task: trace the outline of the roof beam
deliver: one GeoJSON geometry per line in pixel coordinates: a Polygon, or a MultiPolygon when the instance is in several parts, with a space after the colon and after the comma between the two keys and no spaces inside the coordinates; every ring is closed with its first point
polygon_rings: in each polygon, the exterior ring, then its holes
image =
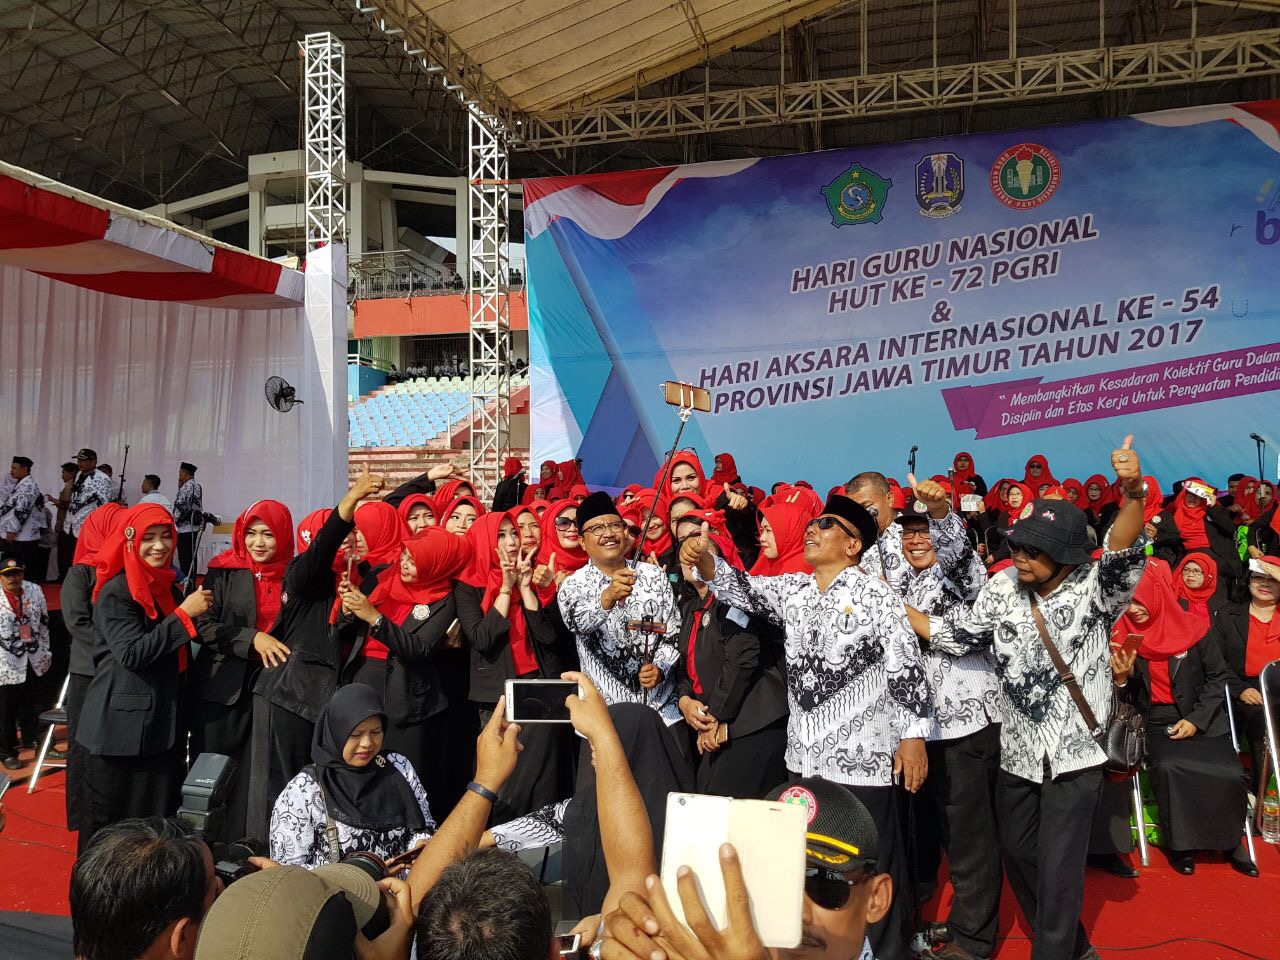
{"type": "Polygon", "coordinates": [[[529,118],[515,149],[557,149],[645,138],[681,136],[763,126],[884,116],[1018,100],[1045,99],[1092,93],[1222,81],[1280,73],[1280,30],[1273,29],[1037,55],[1008,60],[899,71],[600,104],[556,114],[529,118]]]}

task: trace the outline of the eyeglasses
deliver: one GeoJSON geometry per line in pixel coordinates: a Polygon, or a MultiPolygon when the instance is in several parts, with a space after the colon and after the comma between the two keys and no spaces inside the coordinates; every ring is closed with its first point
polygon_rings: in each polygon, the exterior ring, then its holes
{"type": "Polygon", "coordinates": [[[908,539],[930,539],[931,535],[928,527],[913,528],[903,526],[902,537],[904,541],[908,539]]]}
{"type": "Polygon", "coordinates": [[[616,534],[620,534],[627,529],[627,525],[623,522],[619,520],[606,522],[595,525],[582,531],[584,535],[590,535],[597,538],[603,536],[605,532],[616,534]]]}
{"type": "Polygon", "coordinates": [[[828,530],[836,526],[852,538],[858,538],[857,534],[850,530],[847,526],[834,516],[824,515],[809,521],[805,528],[816,526],[821,530],[828,530]]]}
{"type": "Polygon", "coordinates": [[[1041,549],[1023,544],[1010,543],[1010,549],[1011,555],[1021,554],[1029,560],[1033,561],[1040,557],[1043,552],[1041,549]]]}
{"type": "Polygon", "coordinates": [[[576,524],[576,518],[570,518],[562,515],[557,517],[554,522],[554,526],[559,530],[567,530],[573,528],[576,524]]]}
{"type": "Polygon", "coordinates": [[[828,910],[839,910],[847,905],[854,887],[864,882],[875,874],[875,862],[869,862],[852,873],[845,874],[823,868],[807,868],[805,876],[805,893],[818,907],[828,910]]]}

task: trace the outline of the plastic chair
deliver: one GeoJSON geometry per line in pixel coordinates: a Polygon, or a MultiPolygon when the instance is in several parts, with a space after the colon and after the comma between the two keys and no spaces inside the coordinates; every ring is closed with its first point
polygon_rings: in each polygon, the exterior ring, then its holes
{"type": "Polygon", "coordinates": [[[48,724],[35,761],[35,767],[28,784],[27,794],[33,794],[45,767],[56,769],[66,767],[66,761],[48,761],[47,756],[55,741],[56,726],[64,726],[69,722],[64,704],[69,684],[69,673],[64,680],[57,702],[54,707],[41,713],[38,719],[41,724],[48,724]]]}

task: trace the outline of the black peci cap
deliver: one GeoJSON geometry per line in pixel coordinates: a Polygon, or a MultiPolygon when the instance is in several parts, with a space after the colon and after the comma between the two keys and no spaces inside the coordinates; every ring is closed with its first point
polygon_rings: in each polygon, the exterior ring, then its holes
{"type": "Polygon", "coordinates": [[[29,469],[33,467],[33,462],[30,458],[23,456],[14,456],[12,462],[14,464],[29,469]]]}
{"type": "Polygon", "coordinates": [[[197,471],[197,466],[185,461],[180,463],[180,469],[185,471],[194,475],[197,471]]]}
{"type": "Polygon", "coordinates": [[[601,516],[620,516],[618,508],[613,498],[603,491],[598,491],[589,495],[578,505],[576,523],[580,533],[589,521],[601,516]]]}
{"type": "Polygon", "coordinates": [[[96,452],[90,448],[81,448],[76,454],[74,458],[76,460],[97,460],[97,456],[96,452]]]}
{"type": "Polygon", "coordinates": [[[833,494],[828,499],[821,513],[838,517],[850,524],[860,535],[864,552],[878,542],[879,528],[874,518],[865,508],[849,497],[839,494],[833,494]]]}

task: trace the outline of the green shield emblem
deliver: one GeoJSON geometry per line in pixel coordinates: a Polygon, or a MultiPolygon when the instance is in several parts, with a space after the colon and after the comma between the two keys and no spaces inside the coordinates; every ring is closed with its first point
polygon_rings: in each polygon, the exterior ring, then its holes
{"type": "Polygon", "coordinates": [[[883,177],[855,162],[849,169],[823,188],[822,193],[833,219],[833,225],[840,226],[845,224],[876,223],[881,221],[888,191],[893,182],[883,177]]]}

